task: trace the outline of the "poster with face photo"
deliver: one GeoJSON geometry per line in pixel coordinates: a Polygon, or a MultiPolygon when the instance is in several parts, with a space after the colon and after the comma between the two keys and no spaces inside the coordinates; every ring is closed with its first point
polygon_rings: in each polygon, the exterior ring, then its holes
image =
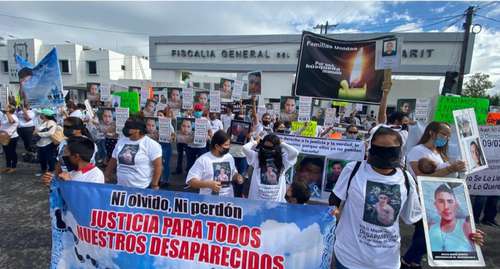
{"type": "Polygon", "coordinates": [[[398,99],[397,102],[397,111],[402,112],[408,115],[410,119],[414,120],[415,118],[416,99],[398,99]]]}
{"type": "Polygon", "coordinates": [[[167,88],[167,98],[168,104],[170,108],[176,110],[180,110],[182,107],[182,103],[181,92],[182,92],[181,88],[167,88]]]}
{"type": "Polygon", "coordinates": [[[221,182],[221,186],[222,188],[229,187],[231,183],[231,172],[230,163],[228,162],[218,162],[216,163],[212,163],[214,175],[214,181],[216,181],[221,182]]]}
{"type": "Polygon", "coordinates": [[[153,99],[157,105],[158,104],[167,105],[168,103],[168,95],[167,88],[163,87],[153,87],[153,99]]]}
{"type": "Polygon", "coordinates": [[[117,138],[116,125],[116,118],[114,108],[104,107],[99,107],[96,114],[99,120],[99,131],[103,137],[113,138],[117,138]]]}
{"type": "Polygon", "coordinates": [[[467,187],[462,179],[423,177],[418,177],[418,185],[420,198],[423,208],[423,220],[426,243],[429,265],[434,266],[474,267],[485,266],[484,259],[480,247],[472,242],[469,238],[469,234],[476,231],[472,210],[467,187]]]}
{"type": "Polygon", "coordinates": [[[488,165],[486,160],[482,143],[480,138],[474,109],[470,108],[470,109],[455,110],[453,112],[459,145],[462,159],[466,164],[466,170],[465,174],[473,173],[488,168],[488,165]]]}
{"type": "Polygon", "coordinates": [[[195,119],[193,118],[177,118],[177,126],[176,139],[177,143],[182,143],[189,144],[193,142],[194,136],[195,119]]]}
{"type": "Polygon", "coordinates": [[[235,144],[239,144],[242,145],[246,143],[248,135],[250,132],[251,127],[251,123],[249,122],[242,121],[236,120],[232,120],[231,122],[230,129],[231,143],[235,144]]]}
{"type": "Polygon", "coordinates": [[[146,124],[146,135],[152,139],[158,142],[159,140],[159,125],[158,118],[156,117],[145,117],[144,120],[146,124]]]}
{"type": "Polygon", "coordinates": [[[196,91],[194,99],[195,103],[200,103],[203,105],[204,109],[208,110],[209,108],[209,91],[205,91],[203,90],[201,91],[196,91]]]}
{"type": "Polygon", "coordinates": [[[100,84],[95,82],[90,82],[92,83],[87,83],[87,94],[86,99],[89,100],[90,104],[94,107],[100,104],[100,100],[99,89],[100,84]]]}
{"type": "Polygon", "coordinates": [[[280,120],[284,122],[288,122],[297,121],[298,117],[298,103],[299,99],[298,97],[286,96],[282,96],[280,100],[280,120]]]}
{"type": "Polygon", "coordinates": [[[315,200],[325,199],[324,194],[322,198],[322,184],[323,180],[324,170],[325,157],[323,156],[306,155],[300,152],[297,162],[295,166],[294,176],[294,180],[301,180],[305,182],[308,186],[311,194],[310,199],[315,200]]]}
{"type": "Polygon", "coordinates": [[[250,96],[259,95],[261,94],[261,79],[262,73],[259,71],[254,71],[256,72],[252,72],[248,73],[248,93],[250,96]]]}
{"type": "Polygon", "coordinates": [[[221,78],[219,88],[220,86],[221,98],[224,101],[232,101],[232,95],[234,80],[223,78],[221,78]]]}
{"type": "Polygon", "coordinates": [[[333,189],[343,169],[349,161],[344,160],[328,159],[326,161],[326,166],[324,179],[323,184],[323,191],[328,193],[329,194],[333,189]]]}

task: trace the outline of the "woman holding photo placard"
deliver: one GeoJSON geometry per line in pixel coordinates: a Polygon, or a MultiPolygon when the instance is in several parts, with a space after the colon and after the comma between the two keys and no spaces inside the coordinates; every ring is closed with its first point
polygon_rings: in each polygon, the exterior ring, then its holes
{"type": "MultiPolygon", "coordinates": [[[[447,123],[437,122],[430,122],[427,126],[417,145],[410,150],[406,157],[407,166],[409,170],[414,177],[426,175],[426,176],[439,177],[453,176],[457,172],[465,171],[465,163],[459,160],[453,162],[449,162],[448,153],[448,142],[451,135],[451,128],[447,123]],[[429,174],[421,170],[422,165],[419,168],[419,161],[425,158],[437,165],[435,171],[429,174]]],[[[419,268],[422,257],[426,252],[426,247],[422,220],[416,223],[411,245],[402,259],[402,268],[419,268]]]]}

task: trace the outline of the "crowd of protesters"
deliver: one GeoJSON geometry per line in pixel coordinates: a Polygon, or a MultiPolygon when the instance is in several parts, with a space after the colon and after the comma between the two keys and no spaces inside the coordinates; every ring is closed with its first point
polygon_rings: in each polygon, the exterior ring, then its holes
{"type": "MultiPolygon", "coordinates": [[[[180,113],[167,105],[163,110],[155,109],[155,100],[148,100],[140,113],[130,116],[119,135],[116,131],[112,108],[100,107],[102,114],[89,113],[84,106],[69,101],[64,109],[56,111],[50,109],[34,110],[26,104],[17,107],[14,103],[6,107],[0,115],[0,137],[6,162],[2,173],[16,173],[17,161],[17,144],[20,137],[27,153],[36,153],[43,183],[48,185],[54,178],[97,183],[110,183],[137,188],[168,189],[171,174],[185,174],[185,185],[204,195],[217,195],[262,200],[304,204],[309,202],[311,194],[308,184],[298,177],[291,183],[286,183],[285,172],[297,163],[299,151],[281,140],[279,134],[297,135],[301,132],[292,132],[290,118],[257,113],[256,98],[252,98],[247,110],[240,101],[236,114],[232,105],[226,105],[222,113],[210,113],[203,104],[197,103],[183,115],[177,132],[173,131],[168,142],[160,142],[154,121],[149,122],[147,117],[165,117],[175,120],[180,113]],[[234,119],[250,123],[251,129],[242,138],[244,143],[232,144],[231,123],[234,119]],[[206,124],[206,142],[202,143],[193,140],[192,123],[189,118],[202,119],[206,124]],[[177,152],[177,162],[170,168],[173,149],[177,152]]],[[[450,161],[447,152],[451,131],[449,124],[438,122],[430,122],[415,147],[406,148],[409,132],[410,116],[403,112],[394,112],[387,116],[387,97],[392,85],[385,83],[381,105],[377,117],[372,110],[363,123],[354,112],[345,118],[338,116],[337,123],[344,123],[342,139],[365,140],[367,151],[365,160],[348,164],[342,169],[330,196],[330,204],[337,206],[335,213],[339,220],[336,230],[335,253],[335,268],[420,268],[422,257],[426,252],[421,207],[417,193],[415,177],[422,175],[441,177],[452,176],[466,168],[462,161],[450,161]],[[399,213],[387,205],[388,195],[380,195],[375,211],[382,212],[368,221],[363,218],[362,213],[368,180],[373,184],[396,186],[401,195],[399,213]],[[369,246],[355,239],[364,220],[370,222],[392,239],[384,246],[369,246]],[[410,248],[400,257],[400,234],[398,216],[405,224],[414,224],[414,233],[410,248]],[[363,125],[368,128],[366,136],[362,136],[359,130],[363,125]]],[[[483,224],[498,226],[495,221],[497,200],[477,197],[474,206],[474,216],[478,222],[484,207],[483,224]]],[[[335,128],[317,126],[316,136],[332,140],[335,128]]],[[[482,244],[485,236],[481,231],[469,234],[470,244],[482,244]]],[[[98,97],[91,97],[92,104],[98,106],[98,97]]]]}

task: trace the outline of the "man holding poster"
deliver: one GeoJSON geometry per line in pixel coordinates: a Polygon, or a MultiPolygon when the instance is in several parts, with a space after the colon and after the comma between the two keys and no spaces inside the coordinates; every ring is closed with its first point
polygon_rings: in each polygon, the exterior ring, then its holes
{"type": "Polygon", "coordinates": [[[382,93],[383,71],[375,70],[376,40],[364,41],[346,41],[336,40],[308,32],[304,32],[302,36],[301,50],[297,70],[297,74],[295,82],[295,94],[298,96],[306,96],[333,99],[339,99],[367,103],[379,103],[381,98],[382,93]]]}

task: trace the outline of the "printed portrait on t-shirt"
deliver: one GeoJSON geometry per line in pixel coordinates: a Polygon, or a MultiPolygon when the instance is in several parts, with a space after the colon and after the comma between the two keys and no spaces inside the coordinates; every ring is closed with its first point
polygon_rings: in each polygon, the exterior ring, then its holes
{"type": "Polygon", "coordinates": [[[261,184],[268,185],[278,185],[279,181],[279,172],[275,164],[273,159],[268,159],[266,162],[266,166],[262,168],[261,169],[261,184]]]}
{"type": "Polygon", "coordinates": [[[363,221],[379,226],[387,227],[392,226],[397,219],[401,205],[401,200],[400,185],[396,184],[385,184],[368,180],[366,185],[365,204],[364,206],[363,221]]]}
{"type": "Polygon", "coordinates": [[[139,144],[133,145],[126,144],[128,145],[124,145],[124,146],[120,152],[119,151],[118,158],[119,164],[131,165],[135,165],[135,157],[139,149],[139,144]]]}
{"type": "Polygon", "coordinates": [[[294,169],[290,168],[285,172],[285,180],[287,185],[291,185],[293,181],[293,170],[294,169]]]}
{"type": "Polygon", "coordinates": [[[305,181],[309,188],[311,194],[311,198],[321,198],[322,182],[324,172],[324,157],[315,156],[311,156],[299,154],[297,163],[295,166],[294,180],[300,180],[305,181]]]}
{"type": "Polygon", "coordinates": [[[212,164],[214,173],[214,181],[218,181],[221,182],[221,186],[224,187],[229,187],[231,180],[231,172],[230,163],[228,162],[217,162],[219,163],[214,163],[212,164]]]}

